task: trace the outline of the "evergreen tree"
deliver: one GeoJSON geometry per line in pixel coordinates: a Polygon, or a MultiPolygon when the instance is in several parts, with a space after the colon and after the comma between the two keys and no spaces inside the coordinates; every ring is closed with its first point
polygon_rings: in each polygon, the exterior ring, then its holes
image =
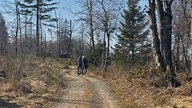
{"type": "MultiPolygon", "coordinates": [[[[54,11],[52,10],[56,9],[55,4],[56,6],[56,2],[53,1],[55,0],[24,0],[22,4],[22,2],[19,2],[19,4],[21,8],[21,14],[26,15],[33,13],[37,14],[36,15],[36,54],[39,55],[40,53],[40,42],[39,42],[41,37],[41,41],[42,40],[42,36],[40,36],[40,29],[42,29],[42,20],[47,20],[51,19],[51,15],[50,17],[49,12],[54,11]]],[[[43,24],[46,25],[48,24],[43,24]]]]}
{"type": "Polygon", "coordinates": [[[1,13],[0,14],[0,54],[2,55],[6,55],[8,42],[8,36],[7,29],[5,25],[5,21],[1,13]]]}
{"type": "Polygon", "coordinates": [[[142,9],[138,4],[140,0],[128,0],[127,4],[128,8],[127,10],[124,9],[122,16],[124,18],[124,22],[121,22],[121,35],[118,36],[118,41],[114,48],[114,57],[116,61],[123,63],[134,63],[138,62],[142,60],[141,58],[145,58],[142,56],[147,54],[143,52],[145,52],[148,50],[150,45],[148,44],[147,39],[147,38],[149,31],[147,27],[148,23],[148,21],[146,21],[144,11],[142,11],[142,9]]]}
{"type": "Polygon", "coordinates": [[[60,42],[59,40],[60,46],[60,53],[61,55],[69,53],[68,50],[68,48],[70,40],[70,24],[68,23],[70,23],[66,18],[63,22],[63,20],[60,21],[60,28],[59,26],[60,35],[59,33],[60,38],[60,42]]]}

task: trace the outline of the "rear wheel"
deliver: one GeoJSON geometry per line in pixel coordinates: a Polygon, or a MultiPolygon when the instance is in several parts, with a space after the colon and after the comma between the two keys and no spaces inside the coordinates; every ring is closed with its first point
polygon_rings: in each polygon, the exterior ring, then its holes
{"type": "Polygon", "coordinates": [[[82,68],[80,67],[78,67],[78,71],[77,69],[78,75],[82,74],[82,68]]]}
{"type": "Polygon", "coordinates": [[[85,67],[83,70],[83,75],[86,75],[87,71],[87,69],[85,67]]]}

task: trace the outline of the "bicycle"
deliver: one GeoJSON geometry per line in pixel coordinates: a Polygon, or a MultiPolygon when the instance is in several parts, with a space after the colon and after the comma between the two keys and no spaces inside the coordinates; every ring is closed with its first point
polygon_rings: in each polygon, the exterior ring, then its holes
{"type": "Polygon", "coordinates": [[[78,75],[82,75],[80,74],[85,75],[87,72],[87,68],[84,66],[78,66],[78,75]]]}

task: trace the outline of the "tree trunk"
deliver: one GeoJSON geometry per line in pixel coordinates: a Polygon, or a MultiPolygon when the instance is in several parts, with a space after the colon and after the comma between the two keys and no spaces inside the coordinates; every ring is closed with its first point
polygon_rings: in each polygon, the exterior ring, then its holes
{"type": "Polygon", "coordinates": [[[157,11],[159,19],[159,36],[161,40],[161,52],[164,62],[165,66],[163,67],[163,71],[164,71],[167,78],[167,83],[171,83],[172,86],[180,86],[180,83],[175,79],[176,75],[173,69],[172,64],[172,52],[171,48],[172,44],[172,13],[171,7],[173,0],[169,1],[164,1],[164,3],[163,4],[163,0],[157,0],[157,11]]]}
{"type": "Polygon", "coordinates": [[[68,55],[71,56],[71,51],[72,39],[72,21],[70,19],[70,24],[69,37],[70,35],[69,40],[68,51],[68,55]]]}
{"type": "Polygon", "coordinates": [[[179,56],[180,48],[180,37],[178,33],[175,38],[176,49],[175,62],[175,71],[178,71],[179,69],[179,58],[180,54],[179,56]]]}
{"type": "MultiPolygon", "coordinates": [[[[192,47],[192,12],[191,10],[191,15],[190,22],[191,28],[190,26],[191,32],[190,30],[191,35],[190,40],[191,38],[191,49],[192,47]]],[[[190,73],[190,78],[192,78],[192,49],[191,51],[190,60],[191,60],[190,73]]]]}
{"type": "Polygon", "coordinates": [[[40,6],[39,1],[40,0],[37,0],[37,4],[36,17],[36,55],[39,55],[39,24],[40,14],[39,16],[40,11],[39,6],[40,8],[39,4],[40,6]]]}
{"type": "Polygon", "coordinates": [[[30,29],[30,47],[29,48],[33,51],[29,51],[33,54],[32,52],[34,51],[33,46],[32,38],[33,32],[33,22],[32,24],[33,18],[33,14],[31,14],[30,22],[31,20],[30,29]]]}
{"type": "Polygon", "coordinates": [[[158,12],[157,10],[158,16],[159,22],[158,20],[159,30],[160,44],[160,49],[162,53],[163,51],[162,55],[164,60],[165,60],[164,55],[165,55],[164,52],[165,54],[164,48],[166,47],[165,44],[166,44],[165,41],[166,40],[165,37],[166,33],[165,35],[165,30],[164,26],[165,26],[164,18],[163,14],[164,16],[163,3],[161,0],[157,0],[157,8],[158,12]]]}
{"type": "Polygon", "coordinates": [[[109,70],[108,69],[109,61],[109,57],[110,43],[110,33],[108,29],[107,34],[107,48],[106,52],[105,65],[105,71],[109,70]]]}
{"type": "Polygon", "coordinates": [[[90,34],[91,42],[91,46],[94,50],[95,45],[94,40],[94,35],[93,22],[93,2],[94,1],[90,0],[89,6],[90,6],[89,12],[90,10],[89,15],[90,13],[89,17],[90,15],[90,34]]]}
{"type": "Polygon", "coordinates": [[[184,61],[183,59],[185,65],[186,65],[185,69],[187,67],[188,70],[190,70],[190,63],[189,65],[188,61],[187,57],[188,59],[186,52],[187,54],[186,49],[183,37],[181,36],[180,35],[182,47],[183,57],[184,61]]]}
{"type": "Polygon", "coordinates": [[[56,21],[56,28],[57,26],[56,30],[57,28],[56,35],[57,40],[56,45],[56,56],[58,60],[61,52],[61,44],[60,40],[61,42],[60,37],[60,31],[59,30],[60,26],[60,22],[58,17],[57,16],[56,10],[53,12],[55,13],[56,21]]]}
{"type": "Polygon", "coordinates": [[[81,48],[81,56],[85,55],[84,54],[84,33],[85,27],[84,29],[84,24],[82,22],[82,26],[81,37],[81,46],[80,44],[81,48]]]}
{"type": "Polygon", "coordinates": [[[19,15],[18,8],[18,3],[17,5],[18,1],[16,0],[15,0],[16,12],[16,22],[17,22],[16,26],[16,30],[15,39],[15,56],[17,56],[18,50],[18,41],[17,43],[18,39],[18,30],[19,22],[18,13],[19,15]]]}
{"type": "Polygon", "coordinates": [[[20,11],[17,11],[20,13],[18,15],[19,21],[18,25],[19,23],[19,30],[20,42],[19,41],[20,47],[20,54],[24,53],[23,52],[23,46],[22,37],[21,24],[21,18],[20,11]]]}
{"type": "Polygon", "coordinates": [[[46,37],[47,39],[46,33],[45,36],[44,43],[45,41],[44,46],[44,57],[46,57],[47,51],[47,42],[46,37]]]}
{"type": "Polygon", "coordinates": [[[102,51],[103,49],[102,54],[102,66],[105,67],[106,55],[105,57],[106,53],[106,33],[104,32],[103,42],[103,46],[102,51]]]}
{"type": "Polygon", "coordinates": [[[153,56],[155,60],[156,64],[155,63],[156,68],[160,67],[164,72],[166,69],[163,57],[162,58],[160,47],[160,41],[158,35],[157,28],[156,19],[155,4],[156,6],[155,1],[156,0],[149,0],[149,9],[148,13],[150,18],[150,24],[151,22],[150,26],[151,24],[150,28],[152,33],[153,41],[152,46],[153,44],[153,56]]]}
{"type": "Polygon", "coordinates": [[[43,31],[42,24],[42,20],[40,18],[40,55],[42,58],[43,54],[42,56],[43,52],[43,31]]]}
{"type": "Polygon", "coordinates": [[[165,65],[164,69],[165,68],[166,70],[167,66],[170,68],[171,72],[173,72],[171,56],[171,42],[172,28],[172,24],[171,7],[171,3],[169,6],[167,3],[166,11],[164,11],[163,1],[161,0],[157,0],[157,11],[159,19],[159,31],[160,43],[162,44],[160,44],[162,56],[164,60],[165,64],[165,65]]]}

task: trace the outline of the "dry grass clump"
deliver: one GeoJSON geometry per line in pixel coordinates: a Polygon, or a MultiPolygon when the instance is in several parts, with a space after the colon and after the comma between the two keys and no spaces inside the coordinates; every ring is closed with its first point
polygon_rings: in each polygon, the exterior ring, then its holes
{"type": "Polygon", "coordinates": [[[106,79],[117,79],[121,77],[125,77],[126,79],[130,81],[136,77],[140,72],[141,74],[142,68],[141,66],[134,66],[136,67],[129,66],[131,67],[127,66],[120,66],[113,64],[108,67],[108,71],[104,71],[104,69],[102,68],[98,68],[94,69],[94,73],[95,71],[96,75],[101,76],[106,79]]]}
{"type": "Polygon", "coordinates": [[[62,64],[61,61],[55,61],[57,60],[47,58],[45,59],[30,56],[27,57],[19,57],[15,59],[10,58],[6,58],[0,59],[0,69],[5,71],[7,73],[7,77],[1,80],[5,81],[4,82],[0,88],[0,94],[1,98],[5,101],[12,102],[22,105],[24,105],[24,107],[31,106],[36,107],[42,107],[46,104],[43,104],[40,102],[47,103],[51,101],[49,100],[55,100],[55,92],[59,93],[58,92],[58,89],[62,89],[65,85],[63,76],[60,74],[60,70],[64,67],[65,67],[65,64],[62,64]]]}
{"type": "Polygon", "coordinates": [[[109,68],[111,69],[107,72],[99,72],[103,74],[99,74],[103,76],[104,76],[105,79],[108,79],[115,93],[119,98],[120,102],[121,103],[123,108],[146,108],[163,107],[167,106],[169,103],[169,101],[174,94],[175,90],[174,88],[168,86],[164,86],[166,82],[166,77],[159,71],[154,69],[149,71],[148,67],[137,66],[133,67],[118,67],[114,66],[109,68]]]}
{"type": "Polygon", "coordinates": [[[111,85],[113,90],[119,99],[121,104],[123,108],[153,108],[157,107],[162,108],[166,107],[169,108],[174,108],[178,107],[179,108],[184,107],[189,108],[192,106],[191,99],[192,101],[191,95],[192,97],[192,81],[188,79],[189,75],[186,73],[177,73],[176,78],[182,85],[179,87],[172,87],[167,79],[167,75],[159,70],[152,68],[150,69],[147,67],[136,66],[132,67],[118,67],[114,65],[112,66],[108,72],[103,72],[101,71],[99,75],[101,75],[106,79],[108,79],[111,85]]]}
{"type": "Polygon", "coordinates": [[[121,104],[126,108],[153,108],[158,106],[162,107],[167,105],[168,104],[168,100],[170,99],[173,92],[171,88],[160,88],[158,89],[154,87],[147,85],[148,80],[142,79],[137,78],[131,82],[127,81],[127,79],[125,78],[120,78],[122,79],[112,80],[109,82],[112,84],[112,88],[116,89],[115,90],[115,92],[121,101],[121,104]]]}
{"type": "Polygon", "coordinates": [[[177,88],[175,93],[177,94],[175,95],[186,96],[192,96],[192,81],[188,81],[190,82],[187,82],[181,86],[182,87],[177,88]]]}
{"type": "Polygon", "coordinates": [[[148,107],[152,105],[149,105],[149,100],[153,100],[149,98],[153,98],[151,96],[147,95],[146,94],[150,91],[144,91],[141,87],[137,88],[139,87],[132,84],[129,84],[129,82],[127,82],[126,78],[121,78],[123,79],[116,80],[109,82],[112,84],[112,88],[116,89],[115,90],[116,95],[117,93],[117,97],[119,97],[120,103],[121,103],[123,108],[137,108],[144,107],[148,106],[148,107]]]}

